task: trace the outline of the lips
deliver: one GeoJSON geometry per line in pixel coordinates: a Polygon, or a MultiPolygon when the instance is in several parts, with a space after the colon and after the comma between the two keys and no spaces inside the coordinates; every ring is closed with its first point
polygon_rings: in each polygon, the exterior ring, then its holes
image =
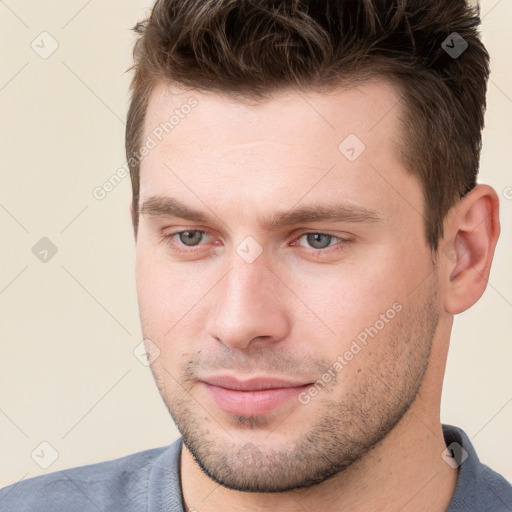
{"type": "Polygon", "coordinates": [[[227,376],[218,376],[204,379],[202,381],[208,395],[224,412],[244,416],[259,416],[270,413],[299,395],[303,391],[309,387],[311,383],[296,382],[282,379],[260,377],[247,380],[241,380],[227,376]]]}

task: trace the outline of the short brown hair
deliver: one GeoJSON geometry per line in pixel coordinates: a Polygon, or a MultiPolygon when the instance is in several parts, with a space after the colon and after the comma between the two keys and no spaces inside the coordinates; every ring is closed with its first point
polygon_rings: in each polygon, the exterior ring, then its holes
{"type": "Polygon", "coordinates": [[[478,172],[489,69],[489,56],[478,34],[479,10],[462,0],[157,0],[149,18],[137,24],[134,29],[140,36],[134,47],[134,72],[126,132],[126,153],[132,181],[135,231],[137,230],[140,175],[140,159],[134,157],[142,145],[145,116],[150,95],[157,82],[164,82],[198,90],[219,92],[242,101],[246,99],[267,100],[276,91],[294,87],[313,90],[327,91],[351,80],[365,80],[373,76],[384,77],[397,86],[405,106],[403,120],[404,136],[399,149],[405,166],[418,177],[425,197],[425,234],[428,245],[435,251],[443,234],[443,221],[450,208],[475,186],[478,172]],[[459,55],[450,52],[450,48],[465,50],[459,55]]]}

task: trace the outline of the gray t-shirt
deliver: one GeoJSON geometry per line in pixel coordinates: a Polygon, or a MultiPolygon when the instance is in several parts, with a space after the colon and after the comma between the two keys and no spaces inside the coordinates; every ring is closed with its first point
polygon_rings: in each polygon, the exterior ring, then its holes
{"type": "MultiPolygon", "coordinates": [[[[185,512],[180,485],[179,463],[182,441],[179,439],[169,446],[151,449],[109,461],[59,471],[18,482],[0,490],[0,512],[185,512]]],[[[449,461],[464,460],[461,465],[455,492],[447,512],[512,512],[512,486],[501,476],[480,462],[468,437],[461,429],[448,425],[442,425],[446,444],[453,456],[449,461]]]]}

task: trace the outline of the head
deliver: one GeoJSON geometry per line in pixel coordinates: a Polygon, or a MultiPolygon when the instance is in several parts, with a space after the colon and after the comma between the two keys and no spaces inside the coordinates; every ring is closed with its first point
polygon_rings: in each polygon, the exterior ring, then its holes
{"type": "MultiPolygon", "coordinates": [[[[255,2],[158,0],[148,20],[139,24],[126,141],[133,191],[132,217],[137,244],[137,287],[143,332],[150,352],[156,350],[152,370],[162,397],[198,464],[213,480],[233,489],[268,492],[288,490],[321,482],[361,459],[392,431],[418,399],[419,390],[427,385],[427,395],[439,398],[451,316],[469,307],[482,295],[498,233],[497,197],[490,187],[476,186],[489,58],[477,34],[478,14],[463,1],[366,0],[358,2],[255,2]],[[223,388],[255,379],[280,379],[297,386],[244,401],[240,392],[224,392],[223,388]],[[468,45],[456,58],[449,52],[455,31],[468,45]]],[[[433,416],[439,405],[434,398],[426,407],[433,416]]]]}

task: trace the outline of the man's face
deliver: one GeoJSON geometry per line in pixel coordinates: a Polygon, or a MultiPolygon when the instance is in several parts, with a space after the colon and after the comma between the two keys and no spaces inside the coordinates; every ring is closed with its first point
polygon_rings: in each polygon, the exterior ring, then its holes
{"type": "Polygon", "coordinates": [[[154,361],[151,366],[158,388],[189,449],[203,470],[215,481],[233,489],[265,492],[290,490],[323,481],[362,457],[395,426],[415,399],[424,376],[440,312],[436,276],[423,231],[423,197],[418,180],[406,171],[397,154],[401,136],[399,96],[389,84],[375,82],[326,94],[287,91],[260,105],[239,104],[219,95],[158,87],[151,99],[146,119],[146,137],[154,135],[173,115],[172,128],[142,161],[139,205],[142,211],[137,238],[137,287],[143,333],[154,361]],[[193,108],[183,107],[192,96],[193,108]]]}

